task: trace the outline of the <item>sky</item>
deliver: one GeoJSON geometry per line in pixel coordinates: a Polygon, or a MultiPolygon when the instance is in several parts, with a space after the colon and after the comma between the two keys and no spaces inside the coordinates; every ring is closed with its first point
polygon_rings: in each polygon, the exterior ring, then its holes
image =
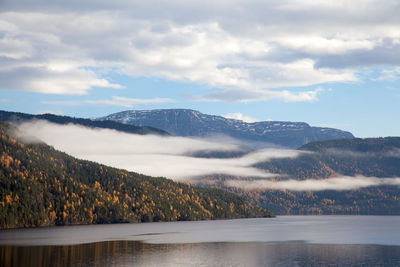
{"type": "Polygon", "coordinates": [[[267,120],[290,121],[303,121],[315,126],[333,127],[349,131],[358,137],[400,136],[400,2],[396,0],[293,0],[255,1],[251,0],[191,1],[122,1],[97,1],[1,0],[0,8],[0,109],[37,114],[47,112],[78,117],[92,118],[130,109],[191,108],[207,114],[219,115],[249,121],[267,120]]]}

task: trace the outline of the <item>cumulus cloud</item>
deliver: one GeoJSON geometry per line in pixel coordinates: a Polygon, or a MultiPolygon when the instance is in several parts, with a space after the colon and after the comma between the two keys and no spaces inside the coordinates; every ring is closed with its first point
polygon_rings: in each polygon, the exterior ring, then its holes
{"type": "Polygon", "coordinates": [[[300,102],[304,101],[311,102],[316,101],[319,93],[323,91],[322,87],[317,89],[309,91],[305,91],[298,93],[294,93],[290,91],[286,90],[279,91],[263,90],[251,90],[229,89],[211,93],[199,97],[195,97],[194,100],[202,101],[223,102],[240,102],[244,103],[260,101],[266,101],[274,99],[280,99],[286,102],[300,102]]]}
{"type": "Polygon", "coordinates": [[[150,135],[134,135],[106,129],[95,129],[74,125],[60,125],[49,123],[45,121],[34,121],[18,125],[25,142],[41,140],[54,147],[78,158],[95,161],[111,166],[154,176],[162,176],[178,180],[212,174],[224,174],[236,176],[255,177],[277,177],[279,174],[274,174],[252,167],[255,163],[275,158],[295,157],[303,152],[292,150],[266,149],[247,154],[239,158],[220,159],[212,158],[198,158],[187,156],[197,151],[240,151],[241,146],[233,143],[214,142],[207,140],[178,137],[170,137],[150,135]]]}
{"type": "Polygon", "coordinates": [[[356,74],[378,65],[395,66],[400,65],[400,5],[395,1],[387,1],[383,4],[377,0],[367,1],[307,1],[303,0],[263,1],[256,0],[212,1],[131,1],[47,1],[14,1],[4,0],[0,14],[0,77],[2,89],[27,90],[44,93],[67,94],[84,94],[95,87],[121,88],[107,78],[107,72],[117,69],[121,73],[133,76],[159,77],[174,81],[199,83],[219,89],[198,99],[224,101],[224,96],[242,94],[245,98],[231,97],[227,101],[248,101],[278,99],[286,101],[316,101],[318,91],[292,92],[289,87],[309,86],[329,82],[353,82],[359,79],[356,74]],[[95,69],[102,68],[102,73],[95,69]]]}
{"type": "Polygon", "coordinates": [[[130,98],[117,96],[113,96],[112,99],[94,100],[67,101],[43,101],[42,104],[55,105],[66,105],[70,106],[81,105],[108,105],[124,107],[131,108],[136,105],[143,104],[149,104],[170,103],[175,101],[169,98],[156,98],[146,99],[130,98]]]}
{"type": "Polygon", "coordinates": [[[347,190],[355,190],[367,187],[389,185],[396,186],[400,186],[400,178],[383,178],[371,177],[357,176],[353,177],[345,176],[340,177],[333,177],[325,179],[317,179],[295,180],[291,179],[287,180],[274,181],[268,180],[254,180],[250,181],[246,180],[227,180],[224,185],[231,187],[237,187],[252,190],[259,189],[263,190],[267,189],[272,190],[307,191],[313,191],[336,190],[340,191],[347,190]]]}
{"type": "Polygon", "coordinates": [[[237,112],[235,113],[230,113],[223,115],[222,116],[229,119],[234,119],[243,121],[249,123],[257,122],[258,121],[262,121],[258,119],[248,116],[243,115],[242,113],[237,112]]]}
{"type": "Polygon", "coordinates": [[[374,80],[381,81],[386,81],[393,82],[399,79],[400,77],[400,67],[395,67],[397,68],[390,69],[386,69],[381,71],[380,75],[374,80]]]}
{"type": "Polygon", "coordinates": [[[0,70],[0,80],[2,80],[1,88],[11,90],[25,90],[35,92],[50,94],[73,95],[81,95],[85,94],[93,87],[122,88],[121,85],[111,83],[107,80],[103,78],[99,78],[93,71],[76,68],[60,68],[60,66],[54,66],[49,63],[45,64],[40,64],[17,66],[8,65],[7,69],[0,70]]]}
{"type": "Polygon", "coordinates": [[[63,113],[63,112],[59,110],[42,110],[35,113],[40,115],[43,114],[48,114],[61,115],[62,117],[63,113]]]}

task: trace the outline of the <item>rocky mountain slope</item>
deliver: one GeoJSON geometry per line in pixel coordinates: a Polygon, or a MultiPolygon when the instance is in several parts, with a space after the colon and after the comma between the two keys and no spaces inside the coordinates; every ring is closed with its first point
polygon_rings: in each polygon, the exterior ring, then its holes
{"type": "Polygon", "coordinates": [[[131,125],[142,126],[149,126],[164,130],[174,135],[183,136],[195,136],[204,137],[216,135],[225,135],[248,142],[261,142],[272,145],[285,147],[296,148],[313,141],[348,138],[355,138],[351,133],[336,129],[330,128],[312,127],[306,123],[300,122],[265,121],[260,122],[248,123],[240,120],[230,119],[218,116],[204,114],[194,110],[186,109],[163,109],[161,110],[135,110],[120,112],[97,119],[102,121],[109,120],[131,125]]]}

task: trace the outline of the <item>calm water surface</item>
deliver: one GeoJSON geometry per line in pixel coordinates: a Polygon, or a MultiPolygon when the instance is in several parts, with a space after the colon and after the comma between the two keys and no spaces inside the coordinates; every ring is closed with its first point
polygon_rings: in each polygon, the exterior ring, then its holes
{"type": "Polygon", "coordinates": [[[273,219],[249,219],[217,221],[157,223],[78,226],[74,226],[0,231],[0,266],[400,266],[400,216],[283,216],[273,219]]]}

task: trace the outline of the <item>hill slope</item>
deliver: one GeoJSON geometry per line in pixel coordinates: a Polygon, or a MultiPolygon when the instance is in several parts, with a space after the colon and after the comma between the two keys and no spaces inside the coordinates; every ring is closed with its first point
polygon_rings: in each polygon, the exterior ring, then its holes
{"type": "Polygon", "coordinates": [[[290,122],[268,121],[248,123],[239,120],[229,119],[219,116],[207,115],[194,110],[184,109],[163,109],[165,110],[126,111],[113,114],[97,119],[100,120],[109,120],[132,125],[141,126],[149,126],[161,129],[178,136],[198,136],[202,137],[219,134],[227,135],[241,140],[250,141],[263,142],[286,147],[296,148],[312,141],[346,138],[351,138],[355,137],[351,133],[331,128],[312,127],[303,122],[290,122]]]}
{"type": "Polygon", "coordinates": [[[158,221],[218,219],[273,216],[263,209],[251,206],[241,197],[221,190],[200,188],[174,182],[164,178],[155,178],[104,166],[92,162],[75,159],[44,144],[23,144],[9,135],[10,128],[15,130],[13,126],[0,122],[0,228],[30,227],[52,225],[158,221]]]}
{"type": "MultiPolygon", "coordinates": [[[[255,166],[273,173],[284,175],[275,179],[293,178],[298,180],[309,179],[318,179],[343,176],[355,176],[360,175],[368,177],[400,177],[400,137],[388,137],[386,138],[348,139],[324,141],[309,143],[298,150],[313,152],[304,154],[294,158],[273,159],[269,161],[256,164],[255,166]]],[[[356,190],[337,191],[333,190],[297,192],[285,190],[269,190],[265,189],[251,190],[246,190],[238,188],[226,188],[229,190],[244,197],[256,205],[267,208],[277,214],[349,214],[400,215],[400,186],[381,186],[369,187],[356,190]]],[[[225,177],[214,177],[217,187],[225,188],[224,183],[225,177]]]]}
{"type": "Polygon", "coordinates": [[[353,176],[357,175],[381,177],[400,177],[400,137],[386,137],[388,138],[346,139],[325,141],[309,143],[299,148],[299,150],[313,152],[305,154],[293,159],[276,159],[266,162],[257,164],[256,167],[265,169],[271,172],[285,174],[299,179],[310,178],[323,178],[340,175],[353,176]]]}
{"type": "Polygon", "coordinates": [[[84,126],[91,127],[101,128],[112,129],[124,132],[138,134],[147,134],[166,135],[170,135],[166,132],[152,127],[142,126],[137,126],[124,124],[112,121],[98,121],[87,119],[78,118],[74,118],[66,116],[62,116],[51,114],[35,115],[16,112],[1,111],[0,109],[0,121],[18,122],[35,119],[46,120],[53,123],[62,124],[66,124],[71,123],[84,126]]]}

